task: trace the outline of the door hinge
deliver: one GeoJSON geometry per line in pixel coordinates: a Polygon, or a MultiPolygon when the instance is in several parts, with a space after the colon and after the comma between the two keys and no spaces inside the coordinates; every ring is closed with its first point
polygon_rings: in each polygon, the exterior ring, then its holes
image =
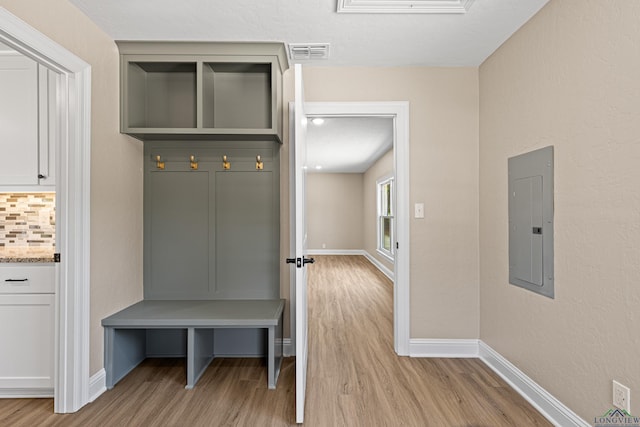
{"type": "Polygon", "coordinates": [[[399,244],[400,243],[396,242],[396,249],[399,249],[399,244]]]}
{"type": "Polygon", "coordinates": [[[61,261],[61,254],[59,253],[54,253],[54,263],[60,263],[61,261]]]}

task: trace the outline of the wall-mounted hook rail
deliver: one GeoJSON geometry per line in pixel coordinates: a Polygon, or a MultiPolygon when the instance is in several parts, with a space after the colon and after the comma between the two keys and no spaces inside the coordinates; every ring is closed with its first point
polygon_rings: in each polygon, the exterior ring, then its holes
{"type": "Polygon", "coordinates": [[[223,162],[223,169],[225,170],[229,170],[231,167],[231,163],[227,160],[227,156],[225,155],[224,154],[222,158],[223,162]]]}
{"type": "Polygon", "coordinates": [[[263,170],[264,166],[264,162],[262,160],[260,155],[257,155],[256,158],[256,170],[263,170]]]}
{"type": "Polygon", "coordinates": [[[198,168],[198,163],[194,155],[191,155],[190,158],[190,168],[193,170],[197,170],[198,168]]]}

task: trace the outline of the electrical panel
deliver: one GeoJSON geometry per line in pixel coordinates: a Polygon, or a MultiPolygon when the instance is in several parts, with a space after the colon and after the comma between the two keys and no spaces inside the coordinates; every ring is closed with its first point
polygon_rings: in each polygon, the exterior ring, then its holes
{"type": "Polygon", "coordinates": [[[509,282],[513,284],[551,298],[554,297],[553,208],[553,171],[554,165],[553,146],[544,148],[510,158],[508,160],[509,218],[509,282]]]}

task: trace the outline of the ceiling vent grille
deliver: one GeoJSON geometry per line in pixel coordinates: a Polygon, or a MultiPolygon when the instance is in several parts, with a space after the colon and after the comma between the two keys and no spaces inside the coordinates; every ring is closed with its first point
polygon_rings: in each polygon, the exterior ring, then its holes
{"type": "Polygon", "coordinates": [[[400,14],[404,13],[413,14],[462,14],[467,12],[474,0],[338,0],[337,5],[337,13],[377,13],[400,14]]]}
{"type": "Polygon", "coordinates": [[[289,56],[292,61],[305,60],[312,60],[329,59],[329,50],[330,46],[329,43],[289,43],[289,56]]]}

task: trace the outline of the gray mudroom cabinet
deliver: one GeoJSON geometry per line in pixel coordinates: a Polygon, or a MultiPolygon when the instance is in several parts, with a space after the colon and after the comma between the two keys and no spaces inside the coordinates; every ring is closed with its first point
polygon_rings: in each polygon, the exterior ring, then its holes
{"type": "Polygon", "coordinates": [[[275,387],[282,357],[282,321],[285,301],[280,298],[279,256],[280,252],[280,165],[279,152],[282,139],[282,73],[289,67],[283,43],[131,42],[117,42],[121,56],[121,131],[144,141],[144,300],[102,320],[105,331],[105,365],[109,389],[146,357],[185,357],[187,361],[187,388],[193,387],[213,357],[263,356],[268,360],[269,388],[275,387]]]}

